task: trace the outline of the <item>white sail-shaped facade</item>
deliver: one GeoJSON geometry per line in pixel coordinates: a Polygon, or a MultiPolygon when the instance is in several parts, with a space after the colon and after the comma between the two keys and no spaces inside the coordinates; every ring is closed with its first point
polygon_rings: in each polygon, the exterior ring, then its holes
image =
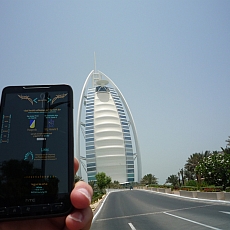
{"type": "Polygon", "coordinates": [[[104,172],[114,180],[121,182],[129,182],[140,181],[141,177],[141,162],[139,146],[136,130],[131,112],[122,94],[115,84],[107,76],[100,72],[92,71],[87,78],[82,91],[79,105],[77,125],[77,157],[86,160],[86,166],[88,181],[95,180],[95,175],[99,172],[104,172]],[[80,128],[84,126],[84,133],[86,153],[86,157],[81,157],[84,155],[80,153],[80,128]],[[85,104],[85,121],[81,118],[82,112],[85,104]],[[135,180],[135,159],[137,159],[137,177],[135,180]],[[91,78],[92,82],[92,87],[88,88],[87,87],[91,78]]]}
{"type": "Polygon", "coordinates": [[[125,147],[122,129],[120,118],[118,113],[117,108],[111,95],[109,91],[101,92],[99,91],[95,93],[94,108],[94,138],[95,148],[96,162],[97,172],[104,172],[112,178],[118,181],[122,181],[122,182],[127,180],[126,175],[126,156],[125,147]]]}

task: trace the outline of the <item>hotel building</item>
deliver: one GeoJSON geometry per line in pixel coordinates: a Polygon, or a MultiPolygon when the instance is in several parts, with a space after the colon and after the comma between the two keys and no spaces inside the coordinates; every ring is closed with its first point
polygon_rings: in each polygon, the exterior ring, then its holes
{"type": "Polygon", "coordinates": [[[80,98],[77,121],[77,158],[80,159],[87,173],[88,181],[95,181],[95,175],[99,172],[104,172],[111,177],[112,181],[116,180],[121,183],[128,182],[140,181],[142,176],[141,167],[141,160],[140,151],[135,124],[131,112],[125,99],[118,88],[111,79],[101,72],[100,71],[92,70],[88,76],[84,84],[80,98]],[[85,154],[80,153],[81,131],[85,141],[85,154]],[[84,165],[84,159],[87,163],[84,165]]]}

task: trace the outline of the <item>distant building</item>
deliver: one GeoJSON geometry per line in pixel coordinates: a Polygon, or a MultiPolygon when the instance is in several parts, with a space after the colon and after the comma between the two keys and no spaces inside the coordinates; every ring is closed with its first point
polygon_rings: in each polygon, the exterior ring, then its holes
{"type": "Polygon", "coordinates": [[[88,181],[95,180],[95,175],[99,172],[104,172],[114,180],[121,182],[129,182],[140,181],[142,176],[141,161],[140,151],[135,124],[131,112],[125,99],[118,88],[109,77],[108,77],[100,71],[92,70],[88,76],[84,84],[80,98],[77,121],[77,156],[85,166],[83,160],[86,160],[86,167],[84,167],[87,172],[88,181]],[[80,132],[82,129],[85,140],[85,158],[80,153],[80,132]],[[83,120],[83,114],[85,115],[85,119],[83,120]],[[135,165],[135,159],[137,160],[135,165]],[[139,170],[136,173],[135,170],[139,170]],[[135,172],[137,176],[135,177],[135,172]]]}

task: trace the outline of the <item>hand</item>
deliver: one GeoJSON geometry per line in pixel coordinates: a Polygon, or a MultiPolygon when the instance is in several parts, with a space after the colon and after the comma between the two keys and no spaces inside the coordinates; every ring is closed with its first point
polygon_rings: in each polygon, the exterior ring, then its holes
{"type": "MultiPolygon", "coordinates": [[[[89,230],[92,222],[93,215],[92,211],[90,207],[91,199],[93,192],[92,188],[85,182],[80,181],[74,185],[75,187],[72,192],[70,197],[73,205],[75,209],[68,216],[62,217],[42,219],[34,219],[18,221],[4,222],[0,223],[0,230],[69,230],[89,230]]],[[[75,172],[78,170],[79,164],[75,158],[74,164],[75,172]]]]}

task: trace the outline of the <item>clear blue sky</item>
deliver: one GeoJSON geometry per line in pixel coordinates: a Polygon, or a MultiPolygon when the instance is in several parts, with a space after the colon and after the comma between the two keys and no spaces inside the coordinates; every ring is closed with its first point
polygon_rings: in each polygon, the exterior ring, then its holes
{"type": "Polygon", "coordinates": [[[213,151],[226,146],[226,140],[230,133],[230,1],[195,0],[191,1],[118,0],[114,1],[56,1],[38,0],[18,1],[0,0],[0,90],[7,85],[38,84],[49,84],[64,83],[69,84],[74,88],[75,109],[77,110],[80,94],[85,80],[89,73],[94,67],[94,50],[97,57],[97,68],[111,78],[122,92],[132,112],[137,128],[142,156],[143,174],[152,173],[163,183],[169,175],[176,174],[184,165],[191,154],[208,150],[213,151]]]}

